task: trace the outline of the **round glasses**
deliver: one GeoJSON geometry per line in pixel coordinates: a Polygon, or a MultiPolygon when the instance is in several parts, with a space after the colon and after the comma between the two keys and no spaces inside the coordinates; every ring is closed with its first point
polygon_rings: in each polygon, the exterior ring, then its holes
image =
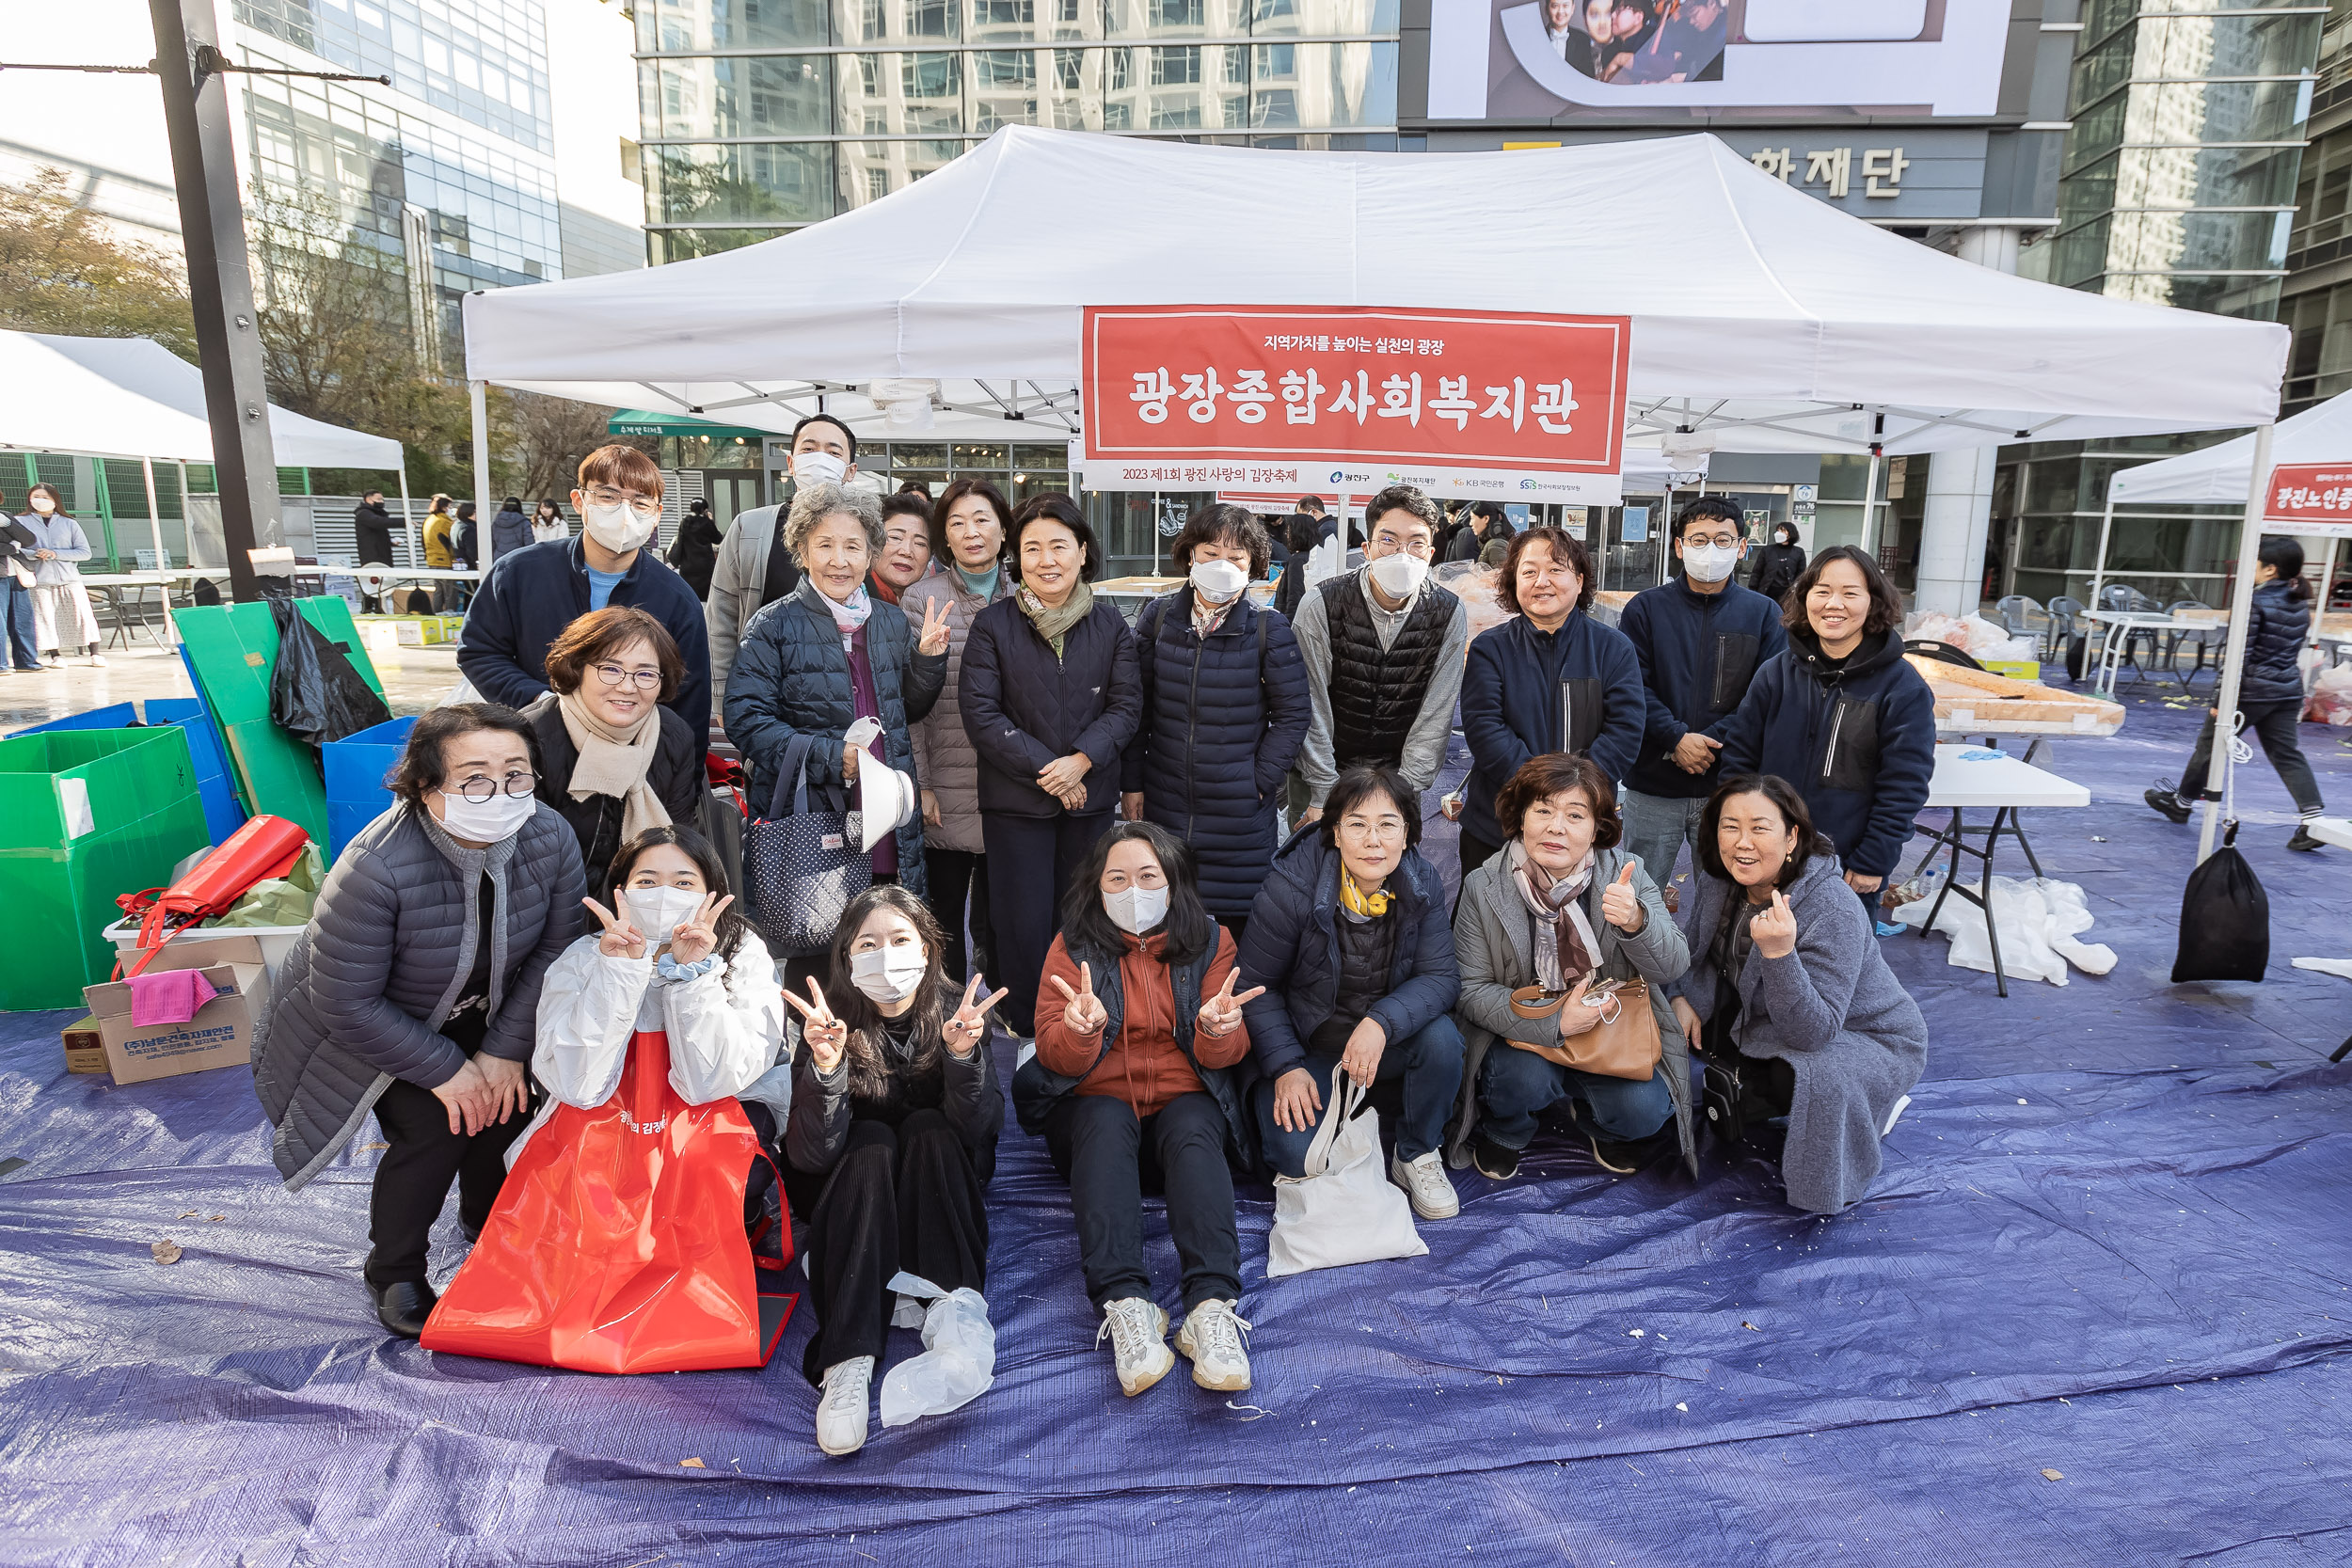
{"type": "Polygon", "coordinates": [[[474,804],[486,803],[501,792],[511,797],[522,797],[535,792],[536,774],[523,772],[510,775],[502,783],[486,777],[470,778],[453,791],[444,786],[442,794],[456,793],[474,804]]]}
{"type": "Polygon", "coordinates": [[[660,500],[628,493],[610,486],[597,486],[584,492],[585,499],[592,504],[602,506],[614,506],[626,504],[640,517],[657,517],[662,509],[660,500]]]}
{"type": "Polygon", "coordinates": [[[602,686],[614,689],[627,683],[640,690],[653,690],[661,683],[661,673],[657,669],[628,670],[615,664],[604,663],[594,667],[602,686]]]}

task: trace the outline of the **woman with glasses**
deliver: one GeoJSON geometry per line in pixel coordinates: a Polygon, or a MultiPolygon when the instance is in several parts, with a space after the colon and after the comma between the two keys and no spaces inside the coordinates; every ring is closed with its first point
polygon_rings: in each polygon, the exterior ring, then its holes
{"type": "Polygon", "coordinates": [[[573,621],[548,648],[546,672],[553,689],[523,710],[537,737],[540,755],[538,796],[569,822],[578,836],[589,895],[602,899],[612,889],[606,872],[620,846],[648,830],[675,822],[693,825],[707,785],[703,750],[689,723],[660,703],[675,692],[683,666],[675,642],[657,620],[640,610],[608,607],[573,621]]]}
{"type": "Polygon", "coordinates": [[[433,709],[418,721],[389,782],[395,803],[342,849],[318,895],[310,922],[283,962],[255,1037],[255,1089],[274,1127],[273,1158],[289,1190],[298,1190],[339,1157],[373,1110],[385,1145],[373,1177],[365,1278],[386,1330],[415,1339],[437,1298],[428,1282],[427,1242],[453,1181],[459,1186],[461,1227],[477,1237],[506,1177],[505,1152],[530,1118],[529,1075],[542,984],[549,967],[581,927],[583,886],[576,835],[537,796],[534,735],[524,716],[496,704],[462,704],[433,709]]]}

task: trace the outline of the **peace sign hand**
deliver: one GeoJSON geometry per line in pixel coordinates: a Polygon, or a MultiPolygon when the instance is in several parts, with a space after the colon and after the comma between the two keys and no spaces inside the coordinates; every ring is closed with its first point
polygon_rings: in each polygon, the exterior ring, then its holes
{"type": "Polygon", "coordinates": [[[960,1058],[968,1058],[977,1050],[986,1032],[985,1014],[1009,994],[1009,989],[1000,989],[976,1004],[976,998],[983,982],[981,975],[976,972],[968,983],[958,1010],[943,1024],[943,1032],[949,1050],[960,1058]]]}
{"type": "Polygon", "coordinates": [[[1067,1003],[1064,1013],[1064,1023],[1076,1035],[1085,1036],[1098,1033],[1107,1023],[1107,1011],[1092,991],[1089,965],[1082,962],[1079,973],[1079,987],[1074,990],[1058,975],[1051,976],[1054,984],[1063,994],[1067,1003]]]}
{"type": "MultiPolygon", "coordinates": [[[[595,915],[604,927],[598,942],[598,952],[609,957],[643,958],[645,951],[645,939],[627,918],[616,914],[592,898],[583,897],[581,901],[595,915]]],[[[625,909],[627,904],[619,888],[614,890],[614,910],[625,909]]]]}
{"type": "Polygon", "coordinates": [[[1645,924],[1646,915],[1633,883],[1637,862],[1629,857],[1619,877],[1604,890],[1601,902],[1602,912],[1607,923],[1629,935],[1638,934],[1645,924]]]}
{"type": "Polygon", "coordinates": [[[708,957],[717,945],[716,925],[721,914],[734,901],[732,895],[707,895],[691,915],[674,929],[670,944],[673,961],[681,965],[696,963],[708,957]]]}
{"type": "Polygon", "coordinates": [[[1264,986],[1254,987],[1237,996],[1233,990],[1238,970],[1237,964],[1227,975],[1220,990],[1203,1002],[1196,1017],[1200,1030],[1213,1038],[1220,1038],[1230,1034],[1243,1021],[1243,1004],[1264,993],[1264,986]]]}
{"type": "Polygon", "coordinates": [[[832,1013],[817,979],[811,975],[806,984],[813,1003],[803,1003],[797,994],[787,990],[782,992],[783,999],[802,1014],[804,1021],[803,1037],[809,1046],[814,1063],[820,1072],[831,1073],[841,1060],[847,1037],[847,1026],[832,1013]]]}
{"type": "Polygon", "coordinates": [[[1797,938],[1797,928],[1793,914],[1781,892],[1775,888],[1770,907],[1754,914],[1750,926],[1750,933],[1756,950],[1769,959],[1784,958],[1793,952],[1797,938]]]}
{"type": "Polygon", "coordinates": [[[927,601],[917,646],[920,653],[927,656],[942,655],[948,651],[951,626],[945,608],[939,599],[935,597],[927,601]]]}

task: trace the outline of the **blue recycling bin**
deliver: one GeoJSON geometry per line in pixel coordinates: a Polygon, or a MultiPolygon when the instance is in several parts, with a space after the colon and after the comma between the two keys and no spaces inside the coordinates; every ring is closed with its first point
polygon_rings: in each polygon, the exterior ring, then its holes
{"type": "Polygon", "coordinates": [[[392,719],[338,741],[327,742],[321,750],[329,835],[328,861],[340,856],[341,849],[391,805],[393,797],[384,782],[405,750],[408,735],[418,720],[413,716],[392,719]]]}

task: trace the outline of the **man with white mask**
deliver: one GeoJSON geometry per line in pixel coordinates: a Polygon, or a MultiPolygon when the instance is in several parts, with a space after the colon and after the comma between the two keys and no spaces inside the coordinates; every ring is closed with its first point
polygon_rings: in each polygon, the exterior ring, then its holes
{"type": "Polygon", "coordinates": [[[719,547],[707,598],[707,651],[712,675],[711,702],[714,714],[723,706],[726,683],[745,631],[758,610],[795,592],[802,577],[789,550],[779,546],[780,520],[800,485],[819,483],[860,484],[856,435],[838,418],[820,413],[801,420],[788,438],[791,486],[776,504],[737,513],[719,547]]]}
{"type": "Polygon", "coordinates": [[[1417,794],[1430,789],[1443,759],[1462,679],[1470,631],[1467,609],[1451,592],[1428,581],[1439,520],[1436,505],[1417,487],[1400,484],[1381,490],[1367,506],[1363,568],[1323,583],[1303,598],[1294,630],[1305,663],[1312,713],[1297,763],[1309,801],[1297,826],[1319,819],[1324,800],[1343,769],[1366,764],[1395,768],[1417,794]]]}
{"type": "Polygon", "coordinates": [[[665,705],[687,721],[698,736],[706,733],[713,703],[702,602],[689,584],[649,549],[660,520],[663,481],[653,460],[636,448],[614,444],[598,449],[582,461],[571,500],[584,521],[580,537],[534,544],[499,557],[470,607],[457,644],[459,671],[486,700],[523,708],[549,689],[545,658],[552,642],[577,617],[611,605],[644,610],[668,630],[684,663],[684,675],[665,705]]]}
{"type": "Polygon", "coordinates": [[[1634,646],[1647,699],[1647,724],[1636,763],[1625,772],[1620,801],[1627,848],[1661,889],[1670,884],[1685,840],[1695,846],[1702,812],[1717,784],[1721,729],[1740,705],[1758,667],[1788,645],[1778,603],[1732,580],[1734,568],[1746,551],[1743,518],[1736,503],[1709,496],[1682,508],[1674,520],[1673,549],[1683,570],[1666,583],[1637,594],[1621,613],[1620,629],[1634,646]]]}

